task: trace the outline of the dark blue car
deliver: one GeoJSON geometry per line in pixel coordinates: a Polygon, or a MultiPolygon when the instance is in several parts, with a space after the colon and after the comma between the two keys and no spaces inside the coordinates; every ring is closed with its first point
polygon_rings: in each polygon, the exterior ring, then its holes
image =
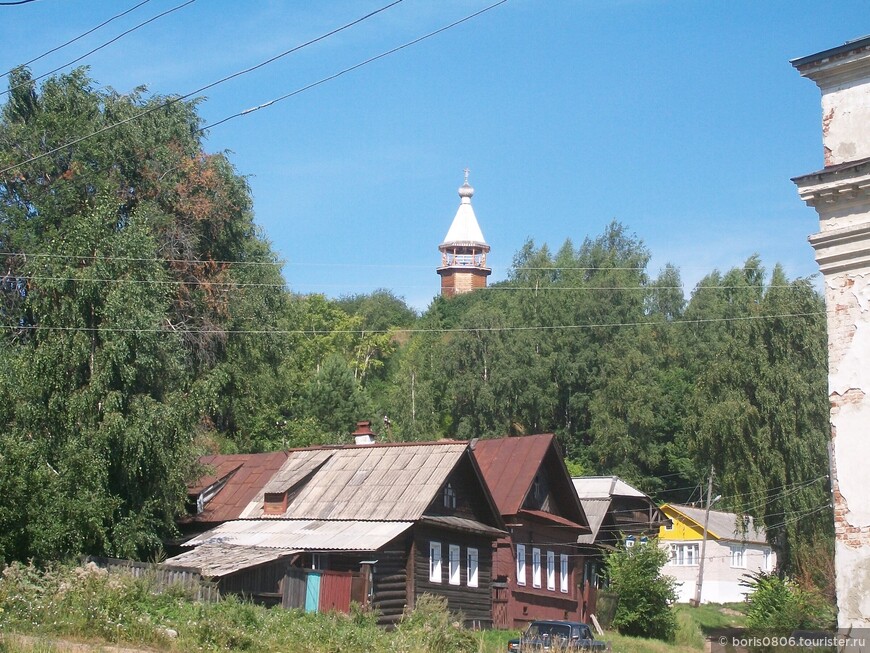
{"type": "Polygon", "coordinates": [[[579,622],[555,620],[536,620],[531,623],[520,638],[510,640],[508,644],[508,653],[524,653],[528,651],[604,651],[609,648],[605,642],[594,639],[590,628],[587,624],[579,622]]]}

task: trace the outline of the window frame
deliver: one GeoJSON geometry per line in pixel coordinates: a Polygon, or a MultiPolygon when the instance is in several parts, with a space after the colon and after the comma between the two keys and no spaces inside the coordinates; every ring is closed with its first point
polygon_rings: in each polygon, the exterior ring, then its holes
{"type": "Polygon", "coordinates": [[[433,583],[442,583],[442,554],[441,543],[437,541],[430,541],[429,554],[429,581],[433,583]]]}
{"type": "Polygon", "coordinates": [[[560,593],[568,593],[569,589],[569,562],[568,555],[563,553],[564,554],[560,554],[560,593]]]}
{"type": "Polygon", "coordinates": [[[552,550],[548,550],[546,553],[547,590],[552,591],[556,591],[555,570],[555,554],[552,550]]]}
{"type": "Polygon", "coordinates": [[[518,586],[525,586],[527,582],[526,559],[525,544],[516,544],[516,581],[518,586]]]}
{"type": "Polygon", "coordinates": [[[459,545],[449,544],[448,547],[448,584],[453,585],[461,585],[461,566],[460,562],[461,558],[461,550],[459,545]]]}
{"type": "Polygon", "coordinates": [[[533,547],[532,550],[532,584],[533,588],[541,588],[542,584],[541,585],[542,580],[541,575],[542,575],[541,564],[541,549],[533,547]]]}
{"type": "Polygon", "coordinates": [[[479,553],[477,548],[472,547],[468,547],[466,551],[466,583],[468,587],[479,587],[479,553]]]}

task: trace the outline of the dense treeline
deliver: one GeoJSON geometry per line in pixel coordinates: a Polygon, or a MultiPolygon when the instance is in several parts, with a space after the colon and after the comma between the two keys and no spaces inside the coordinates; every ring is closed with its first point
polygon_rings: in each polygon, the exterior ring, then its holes
{"type": "Polygon", "coordinates": [[[710,272],[685,299],[678,269],[669,266],[651,278],[647,248],[618,222],[576,247],[569,239],[556,252],[530,241],[516,254],[508,280],[454,299],[436,298],[422,316],[386,290],[336,300],[295,294],[284,285],[277,257],[254,223],[249,188],[224,155],[203,152],[196,103],[100,88],[81,69],[36,85],[24,68],[13,73],[0,124],[0,251],[2,255],[0,381],[0,557],[50,559],[81,552],[140,557],[153,552],[183,506],[185,482],[196,474],[195,455],[207,451],[258,451],[346,440],[355,420],[371,418],[389,440],[486,437],[551,432],[558,434],[573,468],[589,474],[618,474],[665,501],[695,499],[712,466],[722,507],[749,511],[764,520],[790,565],[799,565],[802,545],[831,530],[826,480],[828,434],[824,302],[806,279],[788,279],[778,266],[768,275],[756,257],[727,273],[710,272]]]}

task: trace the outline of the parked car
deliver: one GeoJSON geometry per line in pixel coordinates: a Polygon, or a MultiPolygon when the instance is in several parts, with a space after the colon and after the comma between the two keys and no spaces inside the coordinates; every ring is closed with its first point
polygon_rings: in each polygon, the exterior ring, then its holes
{"type": "Polygon", "coordinates": [[[606,642],[594,639],[591,629],[587,624],[579,622],[555,620],[535,620],[527,628],[520,637],[509,641],[508,646],[508,653],[524,653],[530,651],[603,651],[610,649],[606,642]]]}

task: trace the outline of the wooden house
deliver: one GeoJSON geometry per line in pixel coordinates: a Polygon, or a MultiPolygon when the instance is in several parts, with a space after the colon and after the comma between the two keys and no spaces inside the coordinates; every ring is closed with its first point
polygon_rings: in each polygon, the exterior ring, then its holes
{"type": "Polygon", "coordinates": [[[585,619],[578,589],[583,560],[578,555],[577,538],[590,531],[554,434],[537,435],[473,441],[473,453],[509,532],[496,542],[493,591],[493,617],[495,626],[501,628],[520,628],[534,619],[585,619]]]}
{"type": "Polygon", "coordinates": [[[585,476],[572,479],[577,494],[588,520],[591,531],[579,537],[578,542],[586,556],[583,577],[583,587],[589,609],[594,610],[594,590],[602,585],[605,553],[624,541],[629,545],[646,537],[656,536],[660,526],[669,522],[667,518],[648,495],[615,476],[585,476]]]}
{"type": "MultiPolygon", "coordinates": [[[[310,610],[347,609],[351,599],[378,609],[381,624],[396,623],[424,592],[444,596],[451,611],[462,612],[469,626],[488,627],[492,624],[491,594],[493,541],[505,534],[504,525],[467,443],[450,441],[398,444],[376,444],[366,422],[360,424],[355,437],[362,444],[290,450],[280,468],[264,481],[250,501],[235,517],[187,541],[192,549],[166,562],[201,569],[203,574],[218,578],[224,591],[238,591],[290,607],[304,607],[310,610]]],[[[210,501],[217,501],[224,490],[220,488],[210,501]]]]}

